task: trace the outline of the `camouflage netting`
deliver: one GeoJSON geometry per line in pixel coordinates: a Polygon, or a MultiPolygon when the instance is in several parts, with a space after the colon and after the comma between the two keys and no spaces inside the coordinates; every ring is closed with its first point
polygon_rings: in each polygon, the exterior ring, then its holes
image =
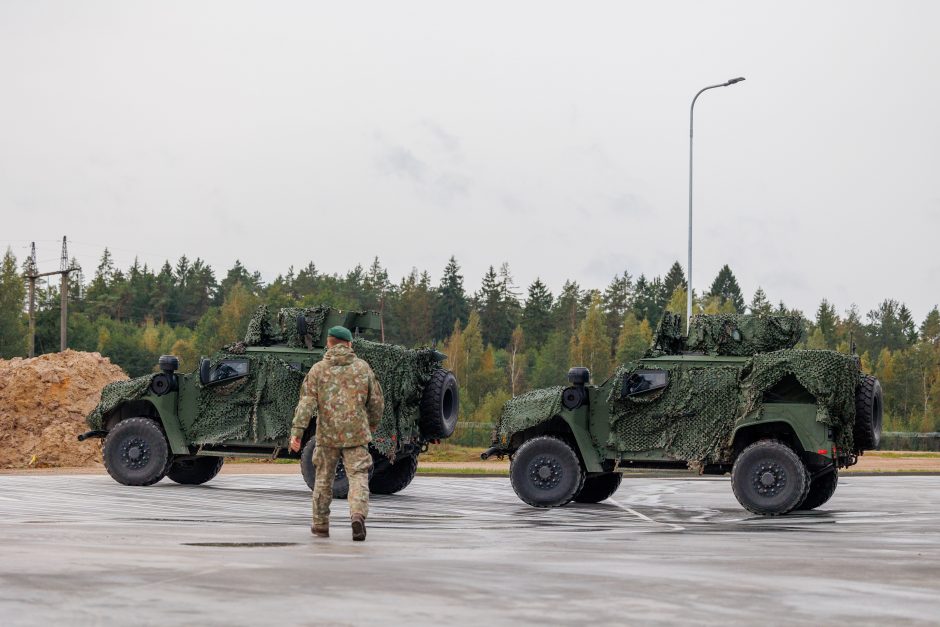
{"type": "Polygon", "coordinates": [[[322,334],[324,325],[330,312],[331,307],[323,306],[307,308],[282,308],[278,314],[278,321],[284,340],[288,346],[300,348],[305,347],[304,337],[297,332],[296,323],[298,316],[304,315],[307,326],[307,335],[313,338],[320,338],[322,334]]]}
{"type": "Polygon", "coordinates": [[[357,339],[352,343],[355,353],[370,364],[382,387],[385,404],[384,416],[373,435],[373,446],[380,452],[392,458],[397,447],[398,435],[404,425],[418,424],[419,408],[424,389],[434,371],[439,368],[440,353],[430,349],[408,349],[398,346],[357,339]]]}
{"type": "Polygon", "coordinates": [[[100,402],[88,416],[86,421],[90,428],[97,430],[103,429],[105,416],[124,402],[135,400],[140,398],[147,393],[152,380],[155,375],[151,374],[124,381],[120,381],[108,384],[102,389],[100,402]]]}
{"type": "Polygon", "coordinates": [[[615,373],[615,383],[608,400],[611,417],[611,431],[607,445],[621,452],[631,452],[663,449],[674,458],[698,462],[716,461],[721,458],[723,449],[729,442],[738,404],[738,378],[740,370],[737,365],[703,365],[657,364],[656,368],[666,370],[669,376],[669,384],[663,389],[623,398],[622,390],[626,376],[640,368],[635,364],[625,364],[615,373]]]}
{"type": "Polygon", "coordinates": [[[611,418],[611,434],[607,445],[622,452],[662,449],[675,458],[697,463],[717,462],[727,458],[732,432],[737,420],[762,408],[765,393],[791,374],[817,400],[817,420],[834,428],[837,446],[844,450],[853,450],[852,434],[855,414],[855,391],[860,375],[855,358],[830,351],[810,351],[789,349],[757,355],[741,364],[656,364],[654,368],[668,371],[670,379],[667,388],[622,399],[624,377],[642,367],[628,363],[615,373],[615,385],[608,399],[611,418]]]}
{"type": "Polygon", "coordinates": [[[760,316],[739,314],[693,315],[688,337],[682,335],[682,316],[669,312],[665,312],[653,340],[648,356],[672,355],[687,352],[696,352],[726,356],[752,356],[757,354],[792,348],[801,338],[803,327],[801,316],[783,315],[760,316]]]}
{"type": "Polygon", "coordinates": [[[562,386],[556,386],[547,388],[534,390],[515,397],[505,404],[493,432],[493,441],[506,444],[508,439],[512,434],[525,429],[555,415],[561,410],[562,386]]]}
{"type": "Polygon", "coordinates": [[[249,374],[227,384],[223,383],[210,386],[201,386],[198,411],[195,421],[185,429],[187,437],[193,444],[215,444],[227,441],[273,442],[289,436],[292,415],[299,399],[299,389],[305,375],[277,355],[260,353],[244,354],[233,348],[234,352],[219,352],[211,360],[211,369],[215,368],[225,359],[250,359],[249,374]]]}
{"type": "Polygon", "coordinates": [[[802,334],[802,320],[801,316],[781,315],[761,316],[730,314],[693,316],[689,335],[685,342],[687,350],[727,356],[748,356],[791,348],[799,341],[802,334]]]}
{"type": "Polygon", "coordinates": [[[775,352],[757,355],[750,361],[750,371],[742,383],[742,391],[744,398],[741,415],[745,415],[760,407],[765,391],[772,388],[786,376],[791,375],[817,400],[817,420],[834,428],[839,450],[850,451],[854,449],[853,432],[855,417],[855,391],[860,382],[861,375],[856,357],[825,350],[782,350],[775,352]]]}
{"type": "Polygon", "coordinates": [[[270,313],[267,305],[261,305],[253,315],[248,324],[246,334],[243,343],[248,346],[265,346],[274,344],[281,340],[281,334],[272,322],[270,313]]]}

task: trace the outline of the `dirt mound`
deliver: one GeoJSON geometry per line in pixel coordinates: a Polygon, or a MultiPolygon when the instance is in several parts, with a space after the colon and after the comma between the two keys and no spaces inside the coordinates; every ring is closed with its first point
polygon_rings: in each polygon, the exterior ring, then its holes
{"type": "Polygon", "coordinates": [[[86,430],[85,417],[99,402],[101,389],[108,383],[129,378],[121,369],[99,354],[68,350],[62,353],[48,354],[29,359],[0,360],[0,468],[52,467],[59,466],[90,466],[100,462],[100,440],[92,440],[81,443],[75,437],[86,430]]]}

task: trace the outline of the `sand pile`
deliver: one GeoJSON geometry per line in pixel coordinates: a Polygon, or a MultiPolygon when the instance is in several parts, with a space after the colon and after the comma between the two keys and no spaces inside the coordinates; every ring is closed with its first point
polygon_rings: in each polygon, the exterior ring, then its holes
{"type": "Polygon", "coordinates": [[[0,468],[52,467],[59,466],[87,466],[100,463],[100,440],[77,441],[76,436],[89,429],[83,420],[99,402],[101,389],[108,383],[129,378],[121,369],[99,354],[68,350],[62,353],[48,354],[29,359],[0,360],[0,468]]]}

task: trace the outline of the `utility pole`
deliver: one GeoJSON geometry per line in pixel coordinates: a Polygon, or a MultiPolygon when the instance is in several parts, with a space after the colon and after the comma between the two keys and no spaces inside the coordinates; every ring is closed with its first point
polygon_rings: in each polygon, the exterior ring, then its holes
{"type": "Polygon", "coordinates": [[[68,281],[69,273],[78,269],[69,266],[66,237],[63,235],[60,265],[60,270],[40,273],[37,267],[35,242],[31,243],[31,253],[27,263],[26,277],[29,282],[28,296],[29,300],[28,310],[29,320],[29,336],[28,345],[30,358],[35,357],[35,286],[37,278],[56,275],[60,275],[60,352],[67,349],[67,315],[68,281]]]}

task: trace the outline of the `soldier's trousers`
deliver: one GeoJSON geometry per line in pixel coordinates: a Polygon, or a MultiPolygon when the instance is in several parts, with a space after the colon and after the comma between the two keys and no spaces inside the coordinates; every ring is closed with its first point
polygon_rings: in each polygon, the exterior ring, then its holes
{"type": "Polygon", "coordinates": [[[369,486],[369,471],[372,465],[372,458],[366,446],[346,447],[342,448],[338,447],[316,446],[313,453],[313,464],[316,468],[315,483],[313,494],[313,525],[328,525],[329,521],[333,482],[338,462],[342,458],[349,485],[348,499],[350,515],[360,514],[365,518],[368,514],[369,486]]]}

